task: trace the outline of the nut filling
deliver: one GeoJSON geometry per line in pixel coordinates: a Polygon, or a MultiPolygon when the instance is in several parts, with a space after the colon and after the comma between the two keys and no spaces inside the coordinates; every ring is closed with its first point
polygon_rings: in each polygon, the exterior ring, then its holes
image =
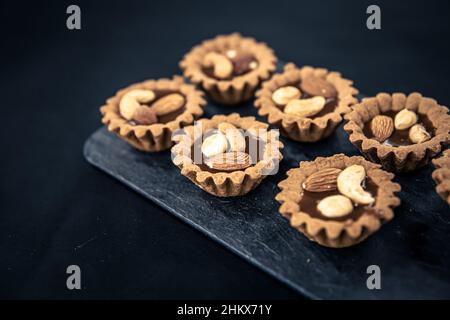
{"type": "Polygon", "coordinates": [[[250,53],[236,49],[231,49],[224,52],[209,52],[204,56],[202,64],[202,70],[208,77],[220,80],[230,80],[234,78],[250,72],[258,67],[258,60],[250,53]]]}
{"type": "Polygon", "coordinates": [[[363,132],[367,138],[371,138],[376,140],[385,145],[397,147],[411,145],[424,142],[429,140],[434,136],[435,130],[431,122],[426,115],[425,115],[404,109],[399,112],[395,112],[391,110],[374,117],[372,120],[364,125],[363,132]]]}
{"type": "Polygon", "coordinates": [[[150,125],[156,123],[160,123],[165,124],[175,119],[185,111],[185,103],[186,99],[184,95],[178,92],[167,90],[132,90],[123,97],[120,103],[120,112],[123,117],[128,120],[129,124],[134,126],[139,125],[150,125]],[[143,94],[144,99],[135,98],[138,93],[143,94]]]}
{"type": "Polygon", "coordinates": [[[339,103],[337,92],[333,85],[322,79],[315,77],[310,77],[301,81],[289,84],[278,89],[273,93],[272,98],[278,108],[287,114],[295,115],[301,117],[307,117],[313,119],[318,118],[335,111],[339,103]]]}
{"type": "Polygon", "coordinates": [[[223,133],[218,130],[211,130],[207,132],[201,137],[196,140],[191,147],[191,159],[199,166],[201,170],[213,173],[224,172],[230,172],[238,170],[242,170],[253,165],[262,160],[265,149],[265,143],[259,138],[252,135],[241,136],[243,140],[237,145],[230,135],[233,129],[229,129],[223,133]]]}
{"type": "MultiPolygon", "coordinates": [[[[304,189],[299,205],[302,211],[308,214],[312,217],[328,221],[330,220],[339,221],[345,221],[350,219],[354,221],[359,219],[364,214],[368,214],[377,216],[381,216],[379,210],[370,205],[362,205],[352,202],[352,210],[347,214],[340,216],[327,216],[321,213],[321,212],[318,208],[318,204],[324,199],[334,196],[342,195],[337,189],[319,192],[311,192],[304,189]]],[[[376,195],[378,191],[378,187],[371,179],[367,177],[362,184],[363,189],[372,195],[376,195]]]]}

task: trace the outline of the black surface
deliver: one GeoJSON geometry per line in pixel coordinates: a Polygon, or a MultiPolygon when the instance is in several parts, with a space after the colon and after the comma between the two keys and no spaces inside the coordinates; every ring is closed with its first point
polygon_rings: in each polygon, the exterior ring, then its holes
{"type": "MultiPolygon", "coordinates": [[[[80,151],[85,140],[100,125],[98,107],[117,90],[133,82],[179,73],[177,62],[190,47],[202,40],[220,33],[238,31],[265,41],[276,50],[277,55],[300,64],[311,64],[341,71],[347,77],[353,79],[361,92],[372,95],[380,91],[420,91],[447,105],[450,100],[448,85],[450,62],[448,58],[450,29],[448,1],[376,1],[382,8],[382,31],[371,31],[365,28],[366,8],[373,1],[211,1],[75,1],[82,8],[82,30],[75,32],[65,29],[66,9],[70,1],[0,2],[1,67],[0,76],[1,105],[0,208],[0,297],[15,298],[295,298],[299,295],[166,213],[155,205],[96,170],[85,162],[80,151]],[[70,264],[79,264],[83,272],[83,291],[69,292],[65,286],[65,268],[70,264]]],[[[446,226],[447,219],[435,222],[446,226]]],[[[423,232],[419,226],[410,232],[423,232]]],[[[418,282],[422,279],[406,279],[418,282]]]]}

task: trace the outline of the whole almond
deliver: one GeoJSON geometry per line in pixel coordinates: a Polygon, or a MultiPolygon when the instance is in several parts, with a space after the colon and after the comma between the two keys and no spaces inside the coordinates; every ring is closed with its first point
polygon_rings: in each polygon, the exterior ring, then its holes
{"type": "Polygon", "coordinates": [[[373,118],[370,125],[371,130],[374,137],[377,141],[382,142],[383,142],[391,136],[394,130],[394,122],[392,118],[388,116],[380,115],[378,115],[373,118]]]}
{"type": "Polygon", "coordinates": [[[158,116],[162,116],[176,111],[183,107],[183,106],[185,102],[185,98],[180,94],[176,93],[172,93],[165,96],[164,96],[153,103],[151,106],[158,116]]]}
{"type": "Polygon", "coordinates": [[[252,162],[250,157],[248,153],[242,152],[229,152],[227,153],[218,154],[212,157],[208,158],[205,162],[206,165],[212,169],[220,171],[231,171],[242,170],[250,166],[252,162]]]}
{"type": "Polygon", "coordinates": [[[337,168],[327,168],[314,173],[305,180],[303,184],[303,189],[310,192],[321,192],[332,191],[337,189],[337,178],[342,170],[337,168]]]}
{"type": "Polygon", "coordinates": [[[326,98],[332,98],[337,96],[337,92],[334,86],[326,80],[319,77],[313,76],[309,76],[302,80],[300,84],[300,88],[305,92],[312,96],[322,96],[326,98]]]}
{"type": "Polygon", "coordinates": [[[133,115],[133,119],[137,124],[142,125],[148,125],[153,124],[157,122],[157,116],[154,110],[151,108],[145,105],[141,105],[139,106],[138,106],[133,115]]]}

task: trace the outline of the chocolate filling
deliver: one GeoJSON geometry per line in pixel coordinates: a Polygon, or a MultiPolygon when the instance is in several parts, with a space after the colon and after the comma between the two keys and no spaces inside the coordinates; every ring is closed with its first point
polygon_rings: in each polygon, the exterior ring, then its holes
{"type": "MultiPolygon", "coordinates": [[[[183,107],[182,107],[177,110],[167,114],[160,116],[157,117],[158,121],[156,122],[159,123],[164,124],[174,120],[185,111],[185,105],[183,105],[183,107]]],[[[186,105],[186,98],[181,92],[168,90],[151,90],[153,91],[155,95],[155,99],[149,103],[148,104],[144,104],[142,105],[147,105],[149,107],[156,101],[161,98],[165,96],[173,93],[177,93],[181,95],[185,98],[185,103],[186,105]]],[[[132,125],[138,125],[140,124],[136,122],[138,121],[131,120],[128,122],[132,125]]]]}
{"type": "MultiPolygon", "coordinates": [[[[252,135],[246,135],[245,138],[246,143],[246,147],[245,152],[251,156],[252,160],[252,164],[256,164],[258,162],[263,159],[263,155],[265,148],[265,143],[259,138],[252,135]],[[250,150],[250,146],[252,146],[252,150],[250,150]]],[[[201,150],[202,142],[208,137],[213,134],[217,132],[216,130],[211,130],[204,134],[202,139],[198,138],[191,147],[191,159],[195,162],[194,155],[200,154],[201,156],[202,163],[196,163],[200,168],[201,170],[206,171],[213,173],[221,172],[223,171],[216,170],[209,167],[204,163],[207,158],[202,154],[201,150]]]]}
{"type": "MultiPolygon", "coordinates": [[[[380,215],[379,209],[372,206],[354,204],[354,208],[352,212],[345,216],[333,218],[330,218],[323,215],[318,211],[317,206],[320,201],[321,200],[329,196],[340,195],[339,191],[337,190],[322,192],[309,192],[304,190],[299,204],[301,212],[303,212],[309,215],[314,218],[329,221],[346,221],[350,219],[354,221],[358,220],[363,214],[369,214],[381,216],[380,215]]],[[[378,186],[368,177],[364,182],[363,186],[365,190],[369,192],[372,196],[376,197],[378,189],[378,186]]]]}
{"type": "MultiPolygon", "coordinates": [[[[326,103],[323,109],[318,113],[313,116],[307,118],[313,119],[324,116],[325,115],[329,113],[334,112],[336,108],[338,105],[339,100],[336,96],[331,98],[326,98],[326,103]]],[[[314,97],[314,96],[308,94],[300,89],[300,82],[301,81],[290,84],[285,85],[288,86],[292,86],[298,88],[301,92],[302,93],[300,99],[308,99],[314,97]]],[[[277,105],[277,107],[283,111],[284,111],[285,106],[281,106],[277,105]]]]}
{"type": "MultiPolygon", "coordinates": [[[[229,77],[225,78],[219,78],[214,75],[214,67],[202,67],[202,71],[209,77],[219,80],[230,80],[234,78],[245,74],[253,70],[249,65],[253,62],[258,62],[256,58],[252,54],[248,53],[241,52],[237,51],[236,57],[232,58],[227,58],[232,62],[233,66],[233,71],[229,77]]],[[[226,52],[217,52],[227,57],[226,52]]]]}
{"type": "MultiPolygon", "coordinates": [[[[404,130],[398,130],[394,129],[393,133],[388,139],[383,142],[383,144],[396,147],[403,146],[413,145],[409,138],[409,128],[404,130]]],[[[428,133],[434,137],[435,129],[431,122],[427,116],[417,112],[418,118],[417,124],[420,124],[424,126],[428,133]]],[[[375,138],[370,127],[371,121],[364,124],[363,131],[364,135],[368,138],[375,138]]],[[[382,114],[390,117],[394,119],[397,112],[391,110],[382,114]]]]}

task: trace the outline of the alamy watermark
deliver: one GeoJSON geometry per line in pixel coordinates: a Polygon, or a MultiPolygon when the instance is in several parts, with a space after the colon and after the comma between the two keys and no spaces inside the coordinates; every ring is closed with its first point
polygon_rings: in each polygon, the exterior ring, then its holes
{"type": "Polygon", "coordinates": [[[66,12],[69,15],[66,20],[66,27],[70,30],[80,30],[81,28],[81,10],[79,6],[77,5],[71,5],[67,7],[66,12]]]}
{"type": "Polygon", "coordinates": [[[367,7],[366,13],[369,14],[369,15],[366,21],[366,25],[369,30],[380,30],[381,28],[381,10],[379,6],[377,5],[371,5],[367,7]]]}
{"type": "Polygon", "coordinates": [[[367,267],[366,273],[370,275],[367,279],[366,281],[366,285],[369,290],[380,290],[381,288],[381,270],[379,266],[377,265],[371,265],[367,267]]]}
{"type": "Polygon", "coordinates": [[[79,290],[81,289],[81,270],[79,266],[77,265],[69,265],[66,270],[66,274],[70,275],[66,278],[66,285],[67,289],[72,290],[76,289],[79,290]]]}

